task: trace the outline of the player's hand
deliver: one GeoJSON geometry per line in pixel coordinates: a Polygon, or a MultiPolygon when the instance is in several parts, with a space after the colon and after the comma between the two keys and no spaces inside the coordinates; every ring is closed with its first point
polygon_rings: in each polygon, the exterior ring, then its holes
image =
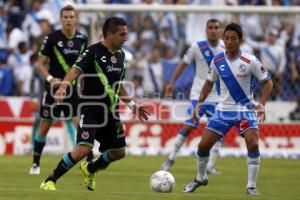
{"type": "Polygon", "coordinates": [[[192,118],[192,122],[194,123],[198,122],[199,118],[199,112],[201,105],[198,101],[198,103],[196,105],[194,110],[193,110],[191,118],[192,118]]]}
{"type": "Polygon", "coordinates": [[[57,104],[61,103],[66,95],[66,89],[65,89],[61,87],[55,92],[54,100],[55,98],[55,102],[59,103],[57,104]]]}
{"type": "Polygon", "coordinates": [[[53,78],[50,82],[51,87],[56,88],[58,88],[59,87],[61,83],[61,79],[57,78],[53,78]]]}
{"type": "Polygon", "coordinates": [[[139,120],[143,121],[148,120],[148,116],[150,116],[151,115],[148,109],[148,106],[135,104],[135,105],[132,106],[132,111],[133,113],[138,115],[139,120]]]}
{"type": "Polygon", "coordinates": [[[263,104],[259,103],[257,105],[256,103],[255,109],[257,113],[257,117],[259,122],[260,123],[264,122],[266,118],[265,113],[265,108],[263,104]]]}
{"type": "Polygon", "coordinates": [[[166,87],[166,93],[173,93],[174,86],[172,85],[174,84],[168,84],[166,87]]]}

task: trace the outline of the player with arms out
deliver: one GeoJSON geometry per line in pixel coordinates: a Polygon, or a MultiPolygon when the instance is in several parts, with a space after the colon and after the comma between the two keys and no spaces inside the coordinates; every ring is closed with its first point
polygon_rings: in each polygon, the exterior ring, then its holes
{"type": "MultiPolygon", "coordinates": [[[[170,82],[167,86],[167,92],[172,92],[176,80],[180,75],[188,64],[195,62],[196,70],[196,74],[194,78],[193,83],[190,94],[191,104],[190,108],[187,110],[187,114],[191,116],[197,102],[199,94],[204,83],[207,77],[210,67],[210,63],[214,56],[225,50],[224,45],[222,40],[220,40],[221,34],[220,29],[221,23],[216,19],[209,19],[206,24],[206,28],[207,40],[197,42],[191,45],[191,46],[178,66],[170,82]]],[[[168,156],[168,159],[164,162],[162,166],[162,170],[168,171],[170,167],[174,164],[175,158],[178,152],[186,140],[188,135],[191,133],[193,129],[198,129],[199,121],[192,122],[191,117],[185,121],[184,126],[178,133],[176,138],[175,143],[171,151],[168,156]]],[[[218,89],[219,84],[217,84],[212,90],[205,102],[205,106],[204,104],[199,111],[199,115],[202,116],[206,115],[209,119],[215,111],[215,107],[217,103],[219,97],[218,93],[218,89]]],[[[219,154],[219,151],[222,145],[222,140],[219,140],[214,146],[211,151],[210,157],[207,169],[209,173],[216,175],[221,173],[215,169],[215,164],[216,160],[219,154]]]]}
{"type": "Polygon", "coordinates": [[[60,87],[56,92],[56,101],[61,102],[65,96],[69,83],[73,82],[81,73],[84,80],[84,86],[82,92],[82,104],[80,117],[80,121],[77,133],[77,147],[71,152],[65,154],[52,173],[39,187],[44,190],[56,190],[56,181],[62,176],[78,162],[84,158],[93,149],[94,140],[100,141],[100,146],[99,151],[102,153],[99,158],[91,162],[81,162],[80,167],[81,171],[85,177],[85,183],[88,190],[95,190],[95,176],[97,171],[106,169],[111,163],[125,157],[125,150],[126,144],[125,139],[125,135],[122,123],[119,118],[118,108],[119,102],[119,98],[127,104],[131,109],[142,120],[147,120],[149,113],[146,106],[138,105],[131,99],[122,83],[125,73],[125,69],[124,62],[125,54],[121,49],[128,36],[127,24],[122,18],[112,17],[106,20],[103,26],[103,33],[104,39],[98,43],[91,45],[77,61],[65,78],[60,87]]]}
{"type": "Polygon", "coordinates": [[[70,6],[63,7],[60,12],[60,21],[62,25],[61,29],[53,32],[44,38],[44,41],[40,50],[39,63],[39,72],[46,80],[45,87],[45,91],[41,100],[40,106],[40,114],[41,120],[38,133],[35,135],[33,147],[33,162],[29,172],[31,174],[40,174],[40,161],[42,152],[46,142],[46,137],[54,120],[61,118],[62,111],[66,120],[67,127],[69,130],[68,132],[72,131],[70,136],[73,144],[76,145],[76,130],[72,124],[72,121],[76,128],[77,126],[77,106],[79,99],[76,92],[77,90],[75,83],[70,91],[71,93],[69,98],[64,101],[64,105],[59,106],[55,104],[53,96],[54,91],[59,86],[60,82],[68,72],[79,56],[87,48],[87,38],[76,30],[77,18],[75,8],[69,5],[70,6]],[[46,66],[50,68],[47,70],[46,66]]]}
{"type": "MultiPolygon", "coordinates": [[[[243,33],[241,28],[238,24],[232,23],[225,27],[223,38],[226,51],[215,56],[211,64],[211,71],[201,91],[198,102],[197,107],[201,107],[203,103],[212,89],[215,82],[219,79],[221,89],[220,100],[216,108],[216,112],[209,120],[198,147],[197,154],[197,175],[195,180],[185,186],[182,192],[192,192],[200,186],[204,186],[208,184],[208,179],[206,170],[210,149],[219,138],[224,136],[229,131],[231,127],[235,126],[245,141],[248,153],[247,161],[248,167],[248,173],[247,194],[252,195],[258,195],[259,193],[256,188],[256,182],[258,174],[260,161],[260,155],[258,142],[259,136],[258,122],[263,122],[265,119],[265,112],[264,107],[269,97],[273,87],[273,84],[269,74],[265,68],[256,57],[241,50],[240,46],[243,40],[243,33]],[[255,106],[253,96],[253,80],[255,76],[263,85],[262,94],[258,102],[255,106]]],[[[193,119],[196,120],[198,119],[196,108],[193,114],[193,119]]]]}

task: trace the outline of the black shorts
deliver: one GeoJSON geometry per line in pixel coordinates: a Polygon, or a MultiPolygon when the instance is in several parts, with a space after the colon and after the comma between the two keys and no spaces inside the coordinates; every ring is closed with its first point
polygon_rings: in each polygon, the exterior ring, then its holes
{"type": "Polygon", "coordinates": [[[57,105],[57,104],[51,94],[47,89],[43,94],[40,105],[40,116],[42,119],[51,120],[49,121],[58,120],[68,120],[72,118],[73,117],[77,116],[77,108],[80,101],[80,100],[75,90],[72,91],[74,91],[70,97],[65,99],[64,100],[61,104],[62,105],[57,105]]]}
{"type": "Polygon", "coordinates": [[[108,150],[117,149],[121,149],[126,147],[125,135],[123,125],[118,116],[114,118],[111,112],[105,112],[101,109],[89,108],[83,108],[80,117],[78,129],[77,134],[77,145],[80,144],[88,145],[93,147],[95,139],[100,143],[99,151],[104,152],[108,150]]]}

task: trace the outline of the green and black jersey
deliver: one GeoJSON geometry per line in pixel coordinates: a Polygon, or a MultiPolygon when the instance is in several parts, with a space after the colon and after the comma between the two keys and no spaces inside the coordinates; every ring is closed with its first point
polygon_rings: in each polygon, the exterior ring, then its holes
{"type": "Polygon", "coordinates": [[[87,48],[87,49],[77,61],[73,67],[75,67],[81,71],[84,75],[84,86],[82,92],[83,96],[81,98],[82,102],[99,102],[104,103],[108,106],[110,110],[113,110],[118,103],[119,99],[118,95],[120,88],[120,82],[123,80],[125,72],[125,68],[124,64],[125,54],[122,50],[119,49],[114,52],[112,52],[101,43],[97,43],[87,48]]]}
{"type": "Polygon", "coordinates": [[[87,46],[87,37],[77,31],[75,33],[71,38],[66,37],[61,30],[57,30],[45,37],[42,45],[40,51],[40,55],[48,57],[50,60],[49,67],[48,71],[53,77],[63,79],[73,65],[76,61],[79,56],[83,53],[87,46]]]}

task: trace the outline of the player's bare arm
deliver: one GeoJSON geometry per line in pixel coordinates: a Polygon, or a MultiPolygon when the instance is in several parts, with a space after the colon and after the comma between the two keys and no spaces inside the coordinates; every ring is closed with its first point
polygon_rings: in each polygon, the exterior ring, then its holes
{"type": "Polygon", "coordinates": [[[168,93],[172,93],[173,91],[173,89],[175,82],[180,75],[181,75],[187,64],[188,63],[186,63],[182,61],[181,61],[177,67],[174,73],[170,82],[166,87],[166,92],[168,93]]]}
{"type": "Polygon", "coordinates": [[[69,85],[71,85],[72,82],[78,78],[81,73],[81,71],[77,68],[73,67],[68,73],[65,77],[61,84],[59,88],[55,93],[55,97],[54,97],[56,102],[62,102],[64,97],[65,97],[66,93],[66,91],[69,85]]]}
{"type": "Polygon", "coordinates": [[[198,102],[194,110],[192,115],[192,119],[193,121],[197,120],[198,116],[197,117],[198,113],[199,108],[200,110],[201,105],[206,99],[208,95],[211,91],[214,85],[214,82],[210,81],[211,80],[206,80],[206,81],[203,86],[199,96],[198,102]]]}
{"type": "Polygon", "coordinates": [[[260,99],[258,104],[256,105],[256,109],[259,122],[264,122],[266,118],[265,113],[265,109],[264,107],[271,93],[273,87],[273,83],[271,79],[270,78],[264,82],[263,85],[262,91],[262,95],[260,99]]]}
{"type": "Polygon", "coordinates": [[[139,105],[129,96],[127,91],[123,84],[124,83],[121,83],[120,88],[119,95],[121,100],[126,103],[129,108],[131,109],[133,113],[137,114],[139,118],[141,121],[148,120],[148,116],[150,116],[150,112],[148,110],[148,106],[144,105],[139,105]]]}
{"type": "Polygon", "coordinates": [[[39,61],[38,59],[39,65],[39,69],[38,67],[39,72],[47,81],[52,87],[59,87],[59,85],[61,81],[59,78],[56,78],[51,75],[46,68],[46,66],[49,62],[49,58],[45,56],[39,56],[39,61]]]}

